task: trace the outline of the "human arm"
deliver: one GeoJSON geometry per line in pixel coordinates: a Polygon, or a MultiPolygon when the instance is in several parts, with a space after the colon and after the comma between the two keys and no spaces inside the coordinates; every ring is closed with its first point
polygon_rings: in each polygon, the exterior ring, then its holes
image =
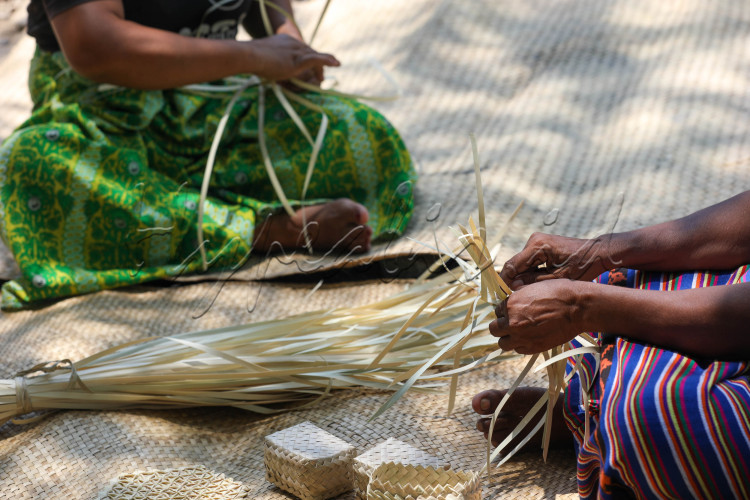
{"type": "Polygon", "coordinates": [[[729,269],[750,262],[750,190],[720,203],[704,209],[682,218],[633,231],[604,235],[588,240],[536,233],[532,236],[524,249],[508,261],[500,274],[513,288],[536,281],[557,278],[591,280],[599,274],[614,267],[625,267],[646,270],[674,271],[700,269],[729,269]]]}
{"type": "Polygon", "coordinates": [[[251,41],[219,40],[188,37],[138,24],[124,19],[124,8],[121,0],[96,0],[75,6],[53,17],[51,23],[66,59],[77,72],[94,81],[142,89],[163,89],[214,80],[237,74],[251,73],[270,80],[285,80],[317,67],[339,65],[332,55],[319,53],[289,35],[283,34],[251,41]]]}
{"type": "MultiPolygon", "coordinates": [[[[303,42],[302,36],[293,21],[293,9],[290,0],[266,0],[266,10],[272,30],[272,34],[286,34],[303,42]],[[273,7],[271,4],[277,5],[278,9],[273,7]],[[285,16],[284,13],[288,14],[290,17],[285,16]]],[[[248,13],[243,22],[243,26],[253,38],[261,38],[270,36],[264,24],[261,13],[260,0],[253,0],[248,13]]]]}
{"type": "Polygon", "coordinates": [[[525,354],[540,352],[569,341],[582,331],[600,331],[655,345],[701,358],[750,360],[750,334],[747,327],[750,322],[750,283],[745,283],[677,291],[653,291],[601,285],[587,282],[562,279],[544,281],[526,286],[513,293],[496,311],[498,318],[490,324],[490,332],[501,339],[497,342],[501,348],[525,354]]]}

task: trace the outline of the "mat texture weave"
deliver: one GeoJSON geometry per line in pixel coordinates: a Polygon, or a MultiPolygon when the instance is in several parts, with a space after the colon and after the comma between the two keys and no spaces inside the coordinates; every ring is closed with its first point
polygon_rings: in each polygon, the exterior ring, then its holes
{"type": "MultiPolygon", "coordinates": [[[[282,500],[289,497],[266,480],[263,461],[265,436],[307,421],[364,452],[392,437],[417,448],[461,471],[479,470],[485,462],[485,442],[475,428],[476,417],[468,406],[474,393],[490,387],[507,387],[523,366],[523,359],[482,369],[464,378],[459,387],[456,412],[448,417],[446,394],[408,394],[381,418],[367,421],[388,398],[389,394],[362,390],[342,392],[311,409],[264,416],[229,408],[211,408],[162,411],[137,410],[112,412],[64,411],[50,414],[38,423],[26,425],[6,424],[0,428],[0,498],[12,500],[40,498],[92,499],[115,478],[132,472],[202,466],[248,487],[248,498],[282,500]]],[[[24,311],[6,315],[0,323],[0,359],[9,361],[0,365],[0,379],[42,361],[69,358],[75,360],[116,344],[140,338],[263,320],[282,315],[335,307],[350,307],[388,297],[403,288],[403,283],[374,283],[326,286],[308,297],[311,286],[266,285],[259,291],[244,283],[226,283],[217,296],[213,283],[168,288],[138,287],[126,292],[104,292],[57,303],[38,311],[24,311]],[[247,305],[254,304],[258,303],[251,313],[247,305]],[[213,303],[206,313],[205,303],[213,303]]],[[[482,487],[488,498],[536,498],[575,495],[574,456],[570,450],[553,451],[546,465],[536,451],[519,457],[496,472],[482,487]]],[[[545,386],[545,378],[541,376],[531,379],[534,384],[545,386]]],[[[348,500],[356,498],[353,491],[339,497],[348,500]]]]}
{"type": "MultiPolygon", "coordinates": [[[[393,89],[374,67],[380,64],[398,84],[403,97],[392,103],[374,103],[400,130],[420,170],[415,215],[406,235],[425,243],[455,245],[448,226],[465,221],[477,206],[468,133],[477,134],[490,236],[522,199],[527,203],[504,240],[504,257],[521,248],[529,234],[538,230],[583,237],[611,230],[624,230],[690,213],[750,187],[750,73],[747,62],[747,34],[750,30],[750,2],[728,0],[559,0],[397,1],[333,0],[314,47],[337,55],[344,66],[327,74],[337,77],[341,90],[382,95],[393,89]]],[[[290,498],[264,479],[263,437],[306,420],[364,451],[392,437],[465,471],[481,469],[486,451],[468,404],[472,395],[485,388],[507,386],[523,365],[521,360],[478,370],[462,379],[455,413],[447,417],[445,395],[409,394],[380,420],[367,421],[388,395],[364,391],[343,392],[312,409],[264,417],[229,408],[173,411],[57,412],[35,424],[0,426],[0,499],[68,498],[91,499],[120,474],[201,466],[247,486],[249,498],[278,499],[290,498]]],[[[253,279],[290,273],[294,267],[274,260],[260,265],[257,261],[229,281],[210,275],[189,286],[161,283],[64,300],[37,310],[0,315],[0,376],[5,378],[42,361],[80,358],[128,340],[256,321],[324,308],[361,304],[386,297],[405,286],[399,282],[326,285],[310,296],[313,285],[259,284],[253,279]]],[[[576,498],[575,461],[570,451],[553,451],[545,465],[539,452],[522,455],[497,470],[483,485],[484,498],[576,498]]],[[[9,15],[0,34],[7,42],[0,47],[0,137],[6,137],[30,110],[24,83],[33,44],[11,27],[9,15]]],[[[407,237],[374,249],[368,259],[423,251],[424,247],[407,237]]],[[[303,29],[310,30],[325,0],[295,1],[303,29]]],[[[9,279],[18,269],[0,247],[0,279],[9,279]]],[[[25,4],[4,0],[2,6],[25,4]]],[[[544,386],[541,375],[532,382],[544,386]]]]}
{"type": "MultiPolygon", "coordinates": [[[[315,48],[336,54],[344,65],[326,73],[340,82],[339,89],[370,95],[392,95],[393,87],[376,68],[383,67],[401,90],[401,100],[375,104],[401,132],[422,174],[416,190],[417,208],[406,236],[434,244],[433,232],[443,241],[453,242],[448,228],[477,208],[468,133],[477,134],[489,224],[499,225],[522,199],[527,203],[505,241],[505,256],[520,248],[533,231],[542,230],[575,236],[588,236],[612,229],[623,230],[684,215],[746,189],[750,178],[750,128],[748,124],[749,76],[745,62],[750,11],[747,1],[649,0],[563,0],[552,3],[521,0],[459,2],[455,0],[382,1],[334,0],[316,37],[315,48]]],[[[30,108],[24,85],[32,44],[27,37],[14,44],[0,66],[1,138],[23,119],[30,108]]],[[[274,261],[259,266],[259,256],[241,276],[246,279],[296,273],[298,268],[274,261]]],[[[404,237],[395,243],[375,247],[365,260],[426,250],[422,246],[404,237]]],[[[303,31],[311,31],[324,0],[294,2],[303,31]]],[[[304,270],[343,263],[331,258],[322,261],[296,256],[304,270]]],[[[14,273],[10,265],[0,276],[14,273]]]]}

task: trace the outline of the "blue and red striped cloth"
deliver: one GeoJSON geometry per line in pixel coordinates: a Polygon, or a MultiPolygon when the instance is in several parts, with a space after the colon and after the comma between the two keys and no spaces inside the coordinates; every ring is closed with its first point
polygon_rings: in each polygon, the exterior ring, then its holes
{"type": "MultiPolygon", "coordinates": [[[[666,499],[707,498],[750,498],[750,361],[722,361],[694,359],[679,353],[618,337],[595,334],[603,345],[599,364],[593,355],[585,355],[565,394],[565,418],[575,437],[578,456],[578,485],[581,499],[650,498],[666,499]],[[587,440],[584,431],[587,412],[589,417],[590,432],[587,440]]],[[[749,265],[730,272],[659,273],[624,269],[613,270],[600,276],[596,282],[633,288],[664,291],[727,285],[750,281],[749,265]]],[[[575,361],[570,360],[568,370],[575,370],[575,361]]]]}

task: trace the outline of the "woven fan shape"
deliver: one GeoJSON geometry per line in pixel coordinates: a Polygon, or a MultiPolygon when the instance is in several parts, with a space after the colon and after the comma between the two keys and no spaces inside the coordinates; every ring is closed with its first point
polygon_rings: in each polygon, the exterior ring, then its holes
{"type": "Polygon", "coordinates": [[[374,471],[368,487],[367,500],[481,500],[481,485],[478,474],[461,472],[430,467],[386,463],[380,466],[374,471]]]}
{"type": "Polygon", "coordinates": [[[352,489],[352,461],[357,452],[353,446],[308,422],[304,422],[267,436],[265,440],[264,462],[266,469],[266,479],[280,488],[291,493],[304,500],[322,500],[330,498],[352,489]]]}
{"type": "Polygon", "coordinates": [[[367,487],[374,470],[384,463],[393,463],[409,465],[419,465],[431,467],[449,469],[450,465],[444,464],[437,458],[423,451],[408,444],[393,438],[390,438],[355,458],[353,463],[354,485],[357,498],[363,500],[367,499],[367,487]]]}
{"type": "Polygon", "coordinates": [[[137,472],[120,475],[106,491],[99,495],[99,500],[220,500],[243,499],[248,498],[248,491],[247,487],[228,478],[221,474],[217,474],[202,466],[175,469],[137,472]]]}

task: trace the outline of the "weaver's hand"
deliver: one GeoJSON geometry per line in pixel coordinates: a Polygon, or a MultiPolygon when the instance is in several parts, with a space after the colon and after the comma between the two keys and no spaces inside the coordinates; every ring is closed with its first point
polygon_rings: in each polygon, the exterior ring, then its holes
{"type": "Polygon", "coordinates": [[[514,290],[524,285],[551,279],[565,279],[589,281],[610,268],[612,263],[608,255],[606,247],[606,240],[601,238],[588,240],[540,233],[533,233],[523,250],[506,262],[500,274],[501,278],[514,290]]]}
{"type": "Polygon", "coordinates": [[[280,34],[264,38],[253,40],[245,43],[252,44],[255,69],[253,73],[260,77],[275,81],[283,81],[294,77],[301,80],[319,84],[323,77],[323,67],[328,66],[339,66],[340,62],[332,54],[319,53],[304,43],[287,34],[280,34]]]}
{"type": "Polygon", "coordinates": [[[514,350],[521,354],[531,354],[541,352],[569,341],[585,329],[583,323],[583,291],[592,284],[568,280],[549,280],[522,287],[496,308],[497,319],[490,323],[489,328],[491,335],[499,337],[498,346],[504,350],[514,350]]]}
{"type": "MultiPolygon", "coordinates": [[[[324,73],[323,66],[316,66],[297,75],[295,78],[311,85],[314,85],[319,87],[324,79],[324,73]]],[[[304,43],[304,39],[294,23],[287,21],[276,29],[276,34],[284,34],[288,35],[302,43],[304,43]]],[[[294,91],[301,91],[304,89],[301,89],[290,82],[282,82],[282,85],[287,88],[294,91]]]]}

